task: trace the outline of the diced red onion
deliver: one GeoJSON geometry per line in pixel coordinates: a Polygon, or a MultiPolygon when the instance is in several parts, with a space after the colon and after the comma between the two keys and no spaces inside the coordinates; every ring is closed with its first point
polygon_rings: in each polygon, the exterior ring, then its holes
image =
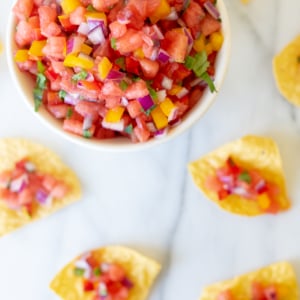
{"type": "Polygon", "coordinates": [[[88,24],[90,31],[91,31],[97,27],[100,26],[103,32],[104,36],[107,36],[108,34],[108,30],[106,25],[104,21],[103,20],[95,19],[90,19],[89,17],[87,24],[88,22],[88,24]]]}
{"type": "Polygon", "coordinates": [[[90,115],[89,115],[85,117],[83,123],[82,129],[83,131],[87,130],[91,128],[93,123],[93,117],[90,115]]]}
{"type": "Polygon", "coordinates": [[[153,122],[147,122],[146,125],[149,131],[152,132],[152,133],[157,131],[157,130],[153,122]]]}
{"type": "Polygon", "coordinates": [[[168,122],[170,122],[176,119],[178,115],[178,111],[179,111],[178,107],[174,107],[171,111],[168,117],[168,122]]]}
{"type": "Polygon", "coordinates": [[[216,7],[215,8],[214,4],[209,1],[206,1],[204,4],[205,9],[206,9],[211,16],[215,19],[219,19],[220,18],[220,14],[216,7]]]}
{"type": "Polygon", "coordinates": [[[167,95],[166,90],[159,90],[161,91],[157,91],[156,93],[158,101],[160,102],[164,101],[167,95]]]}
{"type": "Polygon", "coordinates": [[[171,89],[173,84],[173,80],[169,78],[166,76],[164,76],[162,82],[162,87],[166,89],[166,90],[170,90],[171,89]]]}
{"type": "Polygon", "coordinates": [[[191,87],[193,87],[200,84],[202,81],[203,83],[203,79],[199,78],[197,78],[193,80],[190,84],[191,87]]]}
{"type": "Polygon", "coordinates": [[[113,123],[109,122],[106,122],[104,119],[102,122],[102,127],[106,128],[107,129],[113,130],[121,132],[124,131],[125,126],[124,125],[124,120],[122,120],[118,122],[113,123]]]}
{"type": "Polygon", "coordinates": [[[154,47],[151,53],[150,59],[153,61],[156,61],[158,56],[158,48],[155,47],[155,49],[154,47]]]}
{"type": "Polygon", "coordinates": [[[126,277],[122,280],[121,284],[122,282],[122,285],[129,289],[130,289],[134,286],[132,282],[126,277]]]}
{"type": "Polygon", "coordinates": [[[101,271],[105,273],[106,272],[108,272],[110,268],[110,264],[106,263],[102,263],[100,267],[101,271]]]}
{"type": "Polygon", "coordinates": [[[170,57],[170,55],[165,50],[161,49],[159,49],[158,56],[157,55],[157,60],[162,63],[167,63],[169,61],[170,57]]]}
{"type": "Polygon", "coordinates": [[[166,20],[173,21],[178,19],[178,15],[176,10],[175,7],[171,7],[171,11],[169,15],[164,19],[166,20]]]}
{"type": "Polygon", "coordinates": [[[265,189],[266,185],[266,183],[264,179],[262,179],[256,184],[255,188],[256,192],[260,193],[261,192],[265,189]]]}
{"type": "Polygon", "coordinates": [[[152,27],[156,34],[152,38],[161,40],[164,39],[164,35],[163,34],[157,25],[156,24],[152,26],[152,27]]]}
{"type": "Polygon", "coordinates": [[[47,204],[47,200],[49,195],[47,192],[42,189],[39,189],[36,193],[35,198],[36,196],[36,199],[39,203],[43,205],[47,204]]]}
{"type": "Polygon", "coordinates": [[[128,99],[126,97],[122,97],[121,100],[121,104],[125,107],[127,107],[129,103],[128,99]]]}
{"type": "Polygon", "coordinates": [[[25,166],[26,171],[30,172],[34,172],[36,170],[36,166],[31,162],[27,162],[26,161],[25,166]]]}
{"type": "Polygon", "coordinates": [[[177,98],[181,99],[182,98],[187,95],[189,91],[184,87],[183,86],[177,94],[176,93],[177,98]]]}
{"type": "Polygon", "coordinates": [[[234,181],[234,179],[232,175],[224,175],[224,173],[221,173],[217,171],[217,175],[218,179],[222,182],[221,183],[232,185],[233,185],[234,181]]]}
{"type": "Polygon", "coordinates": [[[88,33],[88,39],[95,45],[101,44],[105,41],[105,37],[101,26],[98,26],[96,27],[88,33]]]}
{"type": "Polygon", "coordinates": [[[28,178],[27,174],[24,174],[19,177],[15,179],[10,182],[10,191],[14,192],[18,192],[17,193],[22,191],[28,183],[28,178]]]}
{"type": "Polygon", "coordinates": [[[73,53],[77,53],[80,52],[82,45],[84,42],[85,38],[80,36],[76,36],[71,38],[70,38],[67,43],[67,54],[73,53]]]}
{"type": "Polygon", "coordinates": [[[166,128],[159,130],[154,133],[154,137],[157,138],[161,138],[167,135],[168,131],[168,129],[166,128]]]}
{"type": "Polygon", "coordinates": [[[90,30],[90,29],[87,23],[81,23],[79,27],[78,28],[77,32],[83,35],[87,36],[90,30]]]}
{"type": "Polygon", "coordinates": [[[107,79],[115,81],[122,81],[125,77],[125,73],[118,71],[112,69],[109,73],[106,79],[107,79]]]}
{"type": "Polygon", "coordinates": [[[249,197],[249,193],[242,187],[238,186],[240,187],[237,187],[233,188],[230,192],[233,194],[240,195],[238,196],[247,197],[245,198],[249,197]]]}
{"type": "Polygon", "coordinates": [[[146,95],[146,96],[139,98],[138,99],[138,100],[145,111],[151,108],[154,104],[153,100],[150,95],[146,95]]]}
{"type": "Polygon", "coordinates": [[[108,293],[106,284],[104,282],[100,282],[98,289],[98,292],[100,296],[105,296],[105,300],[108,293]]]}
{"type": "Polygon", "coordinates": [[[80,269],[84,270],[84,278],[86,278],[86,279],[90,278],[90,277],[92,273],[92,268],[88,263],[86,260],[87,259],[81,259],[75,262],[75,267],[80,269]]]}
{"type": "Polygon", "coordinates": [[[66,94],[66,95],[64,99],[64,103],[69,104],[74,106],[80,102],[80,100],[79,95],[75,94],[77,95],[66,94]]]}

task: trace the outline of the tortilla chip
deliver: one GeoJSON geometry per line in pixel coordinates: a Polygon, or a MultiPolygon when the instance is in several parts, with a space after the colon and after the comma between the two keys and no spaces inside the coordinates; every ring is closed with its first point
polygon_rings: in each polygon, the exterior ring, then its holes
{"type": "Polygon", "coordinates": [[[8,207],[5,202],[0,201],[0,237],[10,232],[31,222],[44,217],[81,198],[81,192],[80,183],[73,171],[63,164],[63,163],[57,155],[48,149],[41,145],[22,139],[7,138],[7,139],[0,139],[0,173],[6,170],[14,169],[16,162],[26,157],[33,163],[34,163],[38,171],[52,175],[57,179],[62,180],[69,186],[70,191],[64,199],[56,200],[49,206],[40,206],[34,211],[32,216],[29,216],[25,210],[15,211],[8,207]]]}
{"type": "Polygon", "coordinates": [[[217,169],[223,166],[229,155],[237,165],[242,166],[247,169],[254,169],[259,171],[265,180],[275,183],[280,189],[280,194],[278,200],[280,206],[280,210],[287,210],[290,206],[290,202],[287,195],[285,181],[280,154],[277,146],[273,140],[269,138],[254,136],[246,136],[241,139],[225,145],[200,159],[194,162],[190,163],[188,167],[195,183],[207,197],[223,209],[229,212],[240,215],[253,216],[259,215],[264,213],[260,208],[257,201],[250,201],[237,195],[231,195],[222,201],[218,200],[218,196],[215,192],[208,189],[205,184],[208,177],[214,175],[217,169]]]}
{"type": "MultiPolygon", "coordinates": [[[[97,260],[109,263],[115,263],[119,265],[123,268],[127,275],[134,285],[130,291],[128,300],[145,300],[153,283],[161,268],[158,263],[146,257],[131,249],[120,246],[112,246],[101,248],[91,252],[96,256],[97,260]]],[[[79,278],[74,275],[75,262],[81,257],[77,257],[62,270],[54,279],[50,284],[50,288],[64,300],[93,300],[93,293],[85,293],[82,288],[82,278],[79,278]]]]}
{"type": "Polygon", "coordinates": [[[207,287],[203,290],[200,300],[216,300],[218,295],[222,292],[229,289],[236,300],[251,300],[251,284],[254,282],[258,282],[264,285],[270,285],[275,284],[277,288],[279,295],[278,299],[298,300],[299,295],[298,286],[295,273],[292,267],[289,263],[285,262],[279,262],[281,263],[276,263],[253,272],[234,278],[230,280],[214,284],[207,287]]]}
{"type": "Polygon", "coordinates": [[[300,106],[300,34],[278,54],[274,57],[273,62],[273,70],[276,83],[279,90],[282,95],[287,100],[295,105],[300,106]]]}
{"type": "Polygon", "coordinates": [[[247,4],[251,1],[249,0],[242,0],[240,1],[244,4],[247,4]]]}

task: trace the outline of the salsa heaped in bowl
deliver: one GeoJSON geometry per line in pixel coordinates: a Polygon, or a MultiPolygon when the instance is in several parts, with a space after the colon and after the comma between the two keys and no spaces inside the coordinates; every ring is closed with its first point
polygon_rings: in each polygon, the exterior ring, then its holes
{"type": "Polygon", "coordinates": [[[13,21],[15,26],[12,32],[10,49],[12,73],[19,72],[15,78],[19,86],[26,82],[25,92],[38,116],[55,125],[56,129],[67,132],[68,137],[74,140],[76,134],[83,142],[87,139],[95,145],[108,139],[108,147],[118,140],[117,144],[152,142],[158,138],[162,140],[185,130],[206,111],[220,86],[224,75],[228,58],[229,47],[224,32],[224,23],[228,26],[226,12],[224,21],[220,8],[225,12],[223,5],[210,0],[109,0],[105,1],[93,0],[62,0],[60,4],[53,0],[18,0],[13,9],[13,21]],[[30,89],[26,86],[30,79],[30,89]]]}

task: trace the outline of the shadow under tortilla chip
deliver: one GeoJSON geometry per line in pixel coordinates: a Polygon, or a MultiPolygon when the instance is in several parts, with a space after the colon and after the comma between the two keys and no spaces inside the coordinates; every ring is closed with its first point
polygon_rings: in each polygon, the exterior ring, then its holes
{"type": "Polygon", "coordinates": [[[291,265],[286,262],[279,262],[281,263],[276,263],[253,272],[234,278],[230,280],[214,284],[209,286],[204,289],[199,300],[217,300],[219,295],[225,291],[229,291],[235,300],[251,300],[251,285],[254,283],[259,283],[265,286],[272,285],[276,286],[277,298],[273,299],[280,299],[297,300],[299,296],[298,286],[295,273],[291,265]]]}
{"type": "Polygon", "coordinates": [[[273,62],[273,70],[276,83],[279,90],[282,95],[290,102],[300,107],[300,34],[278,54],[274,57],[273,62]]]}
{"type": "MultiPolygon", "coordinates": [[[[102,299],[100,296],[96,296],[94,291],[84,291],[83,284],[83,278],[78,276],[73,272],[76,268],[76,263],[84,257],[90,254],[97,262],[101,262],[105,264],[116,264],[122,268],[125,272],[127,280],[131,286],[127,300],[144,300],[147,298],[150,289],[161,268],[159,264],[153,260],[142,255],[134,250],[120,246],[109,246],[94,250],[75,259],[64,268],[53,280],[50,285],[50,288],[64,300],[87,300],[102,299]]],[[[100,274],[102,275],[102,271],[99,271],[100,274]]]]}
{"type": "Polygon", "coordinates": [[[194,162],[190,163],[188,167],[195,183],[205,195],[223,209],[229,212],[236,214],[250,216],[260,215],[265,213],[262,209],[259,201],[252,200],[235,194],[231,194],[221,200],[216,192],[207,187],[207,182],[208,178],[215,175],[217,170],[221,168],[230,157],[237,165],[249,170],[254,170],[260,173],[263,178],[266,182],[270,182],[280,189],[276,199],[279,211],[285,210],[290,207],[290,202],[287,196],[285,181],[280,154],[277,146],[272,139],[258,136],[245,136],[245,137],[225,145],[194,162]]]}
{"type": "Polygon", "coordinates": [[[81,198],[81,192],[80,183],[74,172],[64,164],[56,154],[43,146],[24,139],[10,138],[0,139],[0,173],[14,169],[16,163],[25,158],[26,158],[32,163],[33,163],[37,171],[46,174],[53,176],[54,178],[63,182],[68,186],[68,193],[61,199],[54,199],[50,205],[38,205],[34,210],[31,215],[24,209],[15,210],[9,207],[6,202],[0,199],[0,237],[10,232],[31,222],[49,215],[69,204],[81,198]]]}

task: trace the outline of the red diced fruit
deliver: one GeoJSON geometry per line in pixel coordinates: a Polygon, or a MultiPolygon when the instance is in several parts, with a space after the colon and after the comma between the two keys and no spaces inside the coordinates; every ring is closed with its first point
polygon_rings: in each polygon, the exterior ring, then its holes
{"type": "Polygon", "coordinates": [[[85,280],[83,284],[84,288],[84,291],[87,292],[92,291],[94,290],[94,286],[93,282],[86,280],[85,280]]]}
{"type": "Polygon", "coordinates": [[[182,16],[184,21],[188,27],[192,29],[198,26],[199,26],[200,21],[205,17],[205,13],[204,11],[199,4],[192,0],[191,1],[188,7],[182,16]]]}
{"type": "Polygon", "coordinates": [[[135,100],[133,100],[129,102],[127,108],[129,114],[131,118],[135,119],[136,117],[140,115],[142,111],[142,107],[139,101],[135,100]]]}
{"type": "Polygon", "coordinates": [[[208,36],[213,33],[219,31],[220,31],[221,27],[221,23],[217,20],[216,20],[212,17],[209,15],[207,15],[200,23],[200,30],[203,34],[204,36],[208,36]]]}
{"type": "Polygon", "coordinates": [[[227,290],[222,292],[217,296],[217,299],[215,300],[234,300],[234,298],[231,292],[232,291],[227,290]]]}
{"type": "Polygon", "coordinates": [[[120,281],[125,278],[125,273],[123,269],[119,266],[115,264],[112,264],[110,267],[108,272],[109,276],[110,279],[115,282],[120,281]]]}
{"type": "Polygon", "coordinates": [[[63,119],[67,117],[70,106],[65,104],[58,104],[56,105],[48,105],[47,107],[51,114],[57,119],[63,119]]]}

